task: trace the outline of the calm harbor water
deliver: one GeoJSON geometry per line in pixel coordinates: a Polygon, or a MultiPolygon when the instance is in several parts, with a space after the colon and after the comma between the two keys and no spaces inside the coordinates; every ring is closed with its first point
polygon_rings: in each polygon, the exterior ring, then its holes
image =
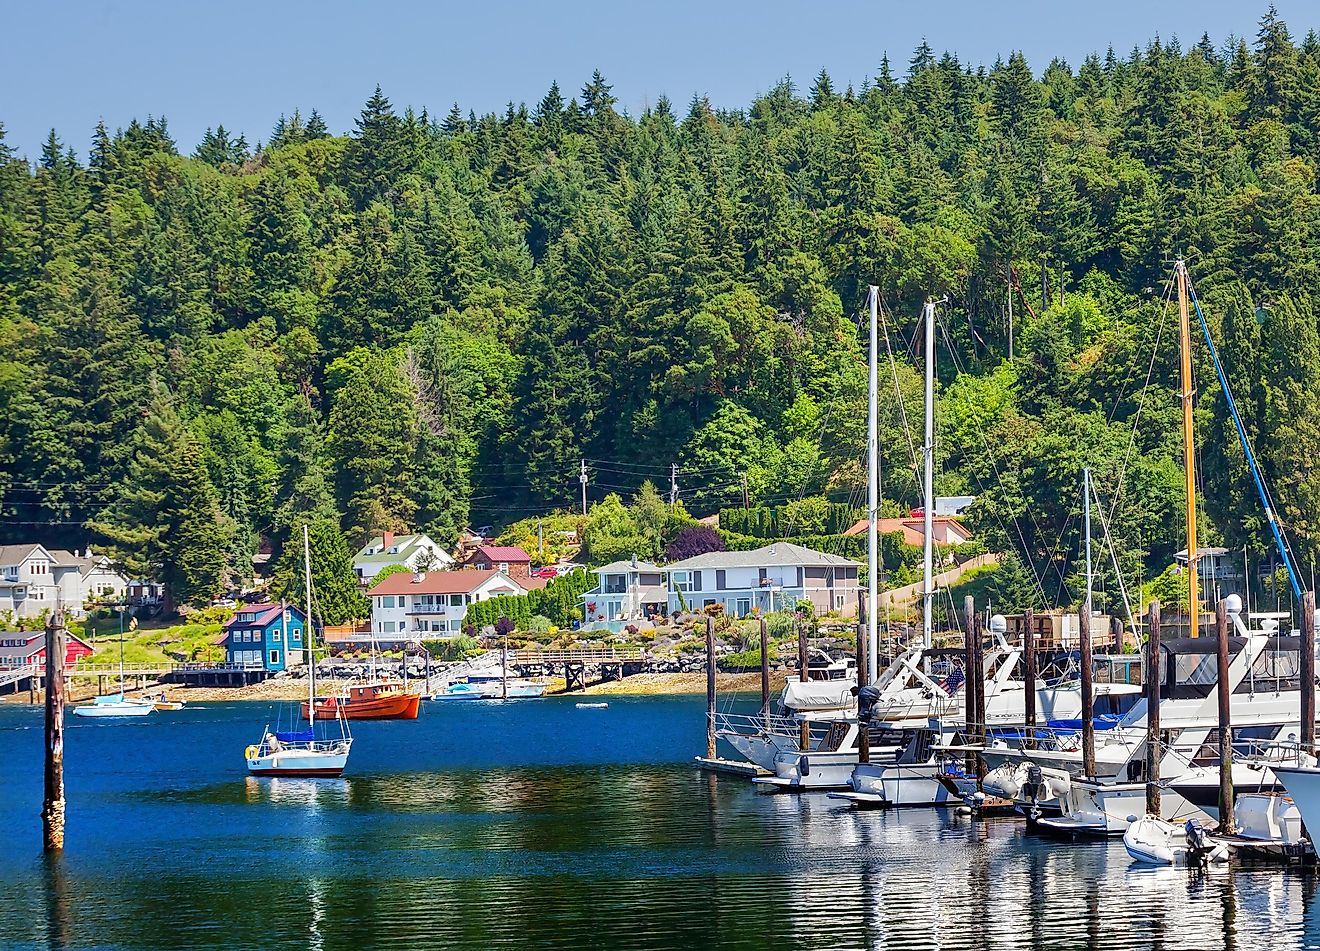
{"type": "Polygon", "coordinates": [[[349,776],[339,781],[250,779],[240,754],[261,728],[266,704],[218,703],[134,721],[70,722],[66,741],[70,821],[63,860],[49,865],[40,857],[41,713],[29,707],[0,707],[0,778],[7,813],[0,842],[0,946],[82,948],[361,948],[390,944],[429,948],[1006,948],[1320,948],[1320,902],[1315,875],[1268,868],[1229,871],[1133,870],[1119,842],[1063,845],[1029,837],[1011,820],[974,821],[948,812],[857,813],[823,796],[758,795],[744,780],[703,776],[687,764],[703,746],[702,698],[610,698],[608,710],[578,710],[571,699],[427,706],[417,723],[358,723],[349,776]]]}

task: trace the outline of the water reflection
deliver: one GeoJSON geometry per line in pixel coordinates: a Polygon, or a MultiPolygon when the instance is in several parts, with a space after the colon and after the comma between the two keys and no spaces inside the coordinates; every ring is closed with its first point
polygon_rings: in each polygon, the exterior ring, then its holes
{"type": "MultiPolygon", "coordinates": [[[[631,748],[614,761],[528,767],[513,765],[525,751],[509,749],[510,763],[425,762],[435,726],[419,720],[413,733],[384,731],[355,748],[354,775],[344,780],[249,778],[238,761],[214,762],[214,749],[232,749],[243,726],[198,716],[189,750],[163,745],[160,758],[124,762],[113,731],[80,733],[107,745],[72,750],[69,850],[59,864],[39,861],[35,836],[0,851],[0,945],[72,948],[358,948],[393,943],[446,948],[885,948],[978,949],[1077,948],[1264,949],[1320,946],[1320,918],[1314,874],[1265,867],[1192,873],[1177,869],[1134,870],[1119,843],[1060,843],[1029,836],[1012,820],[979,821],[950,812],[859,812],[822,795],[760,795],[743,780],[699,774],[687,766],[631,763],[631,748]]],[[[39,742],[3,750],[19,768],[3,782],[14,803],[39,802],[39,742]]],[[[643,704],[631,734],[643,728],[648,713],[643,704]]],[[[513,722],[511,735],[542,735],[513,722]]],[[[698,714],[690,748],[701,743],[698,714]]]]}

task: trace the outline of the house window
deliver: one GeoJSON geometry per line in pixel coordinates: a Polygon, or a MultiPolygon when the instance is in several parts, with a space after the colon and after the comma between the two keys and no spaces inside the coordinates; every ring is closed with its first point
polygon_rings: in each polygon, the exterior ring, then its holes
{"type": "Polygon", "coordinates": [[[834,606],[836,610],[841,609],[845,606],[845,595],[841,594],[836,594],[834,600],[834,606]]]}
{"type": "Polygon", "coordinates": [[[272,665],[277,665],[279,662],[279,654],[278,650],[271,650],[269,653],[269,663],[272,665]]]}
{"type": "Polygon", "coordinates": [[[678,591],[689,592],[693,590],[693,573],[686,571],[675,571],[671,573],[671,581],[675,590],[678,591]]]}
{"type": "Polygon", "coordinates": [[[738,617],[744,617],[751,613],[751,603],[750,598],[738,598],[736,604],[736,613],[738,617]]]}
{"type": "Polygon", "coordinates": [[[282,637],[282,631],[277,628],[271,632],[272,640],[277,643],[281,641],[282,637]]]}
{"type": "Polygon", "coordinates": [[[461,607],[464,602],[463,594],[454,594],[449,596],[449,605],[452,606],[461,607]]]}

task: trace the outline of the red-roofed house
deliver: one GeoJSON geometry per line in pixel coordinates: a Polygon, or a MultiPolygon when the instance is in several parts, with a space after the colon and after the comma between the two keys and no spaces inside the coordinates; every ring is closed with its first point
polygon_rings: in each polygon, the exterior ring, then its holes
{"type": "Polygon", "coordinates": [[[295,606],[271,602],[240,606],[232,619],[226,623],[224,636],[219,641],[226,646],[226,659],[229,664],[248,666],[260,665],[268,671],[277,671],[305,663],[304,613],[295,606]]]}
{"type": "MultiPolygon", "coordinates": [[[[915,517],[899,518],[877,518],[877,530],[880,535],[897,532],[901,533],[906,544],[920,546],[924,545],[924,519],[919,515],[915,517]]],[[[946,516],[933,516],[932,521],[932,540],[935,545],[960,545],[972,539],[972,534],[958,519],[946,516]]],[[[852,536],[864,534],[868,528],[868,519],[860,519],[842,534],[852,536]]]]}
{"type": "Polygon", "coordinates": [[[521,547],[511,546],[493,546],[486,545],[478,547],[468,566],[477,570],[498,570],[521,582],[525,582],[530,576],[530,556],[521,547]]]}
{"type": "MultiPolygon", "coordinates": [[[[24,632],[0,632],[0,668],[17,668],[33,666],[44,667],[46,654],[44,631],[28,631],[24,632]]],[[[73,667],[80,658],[93,654],[93,647],[74,634],[66,632],[65,651],[65,667],[73,667]]]]}
{"type": "Polygon", "coordinates": [[[526,595],[528,586],[498,569],[467,569],[456,571],[398,573],[388,576],[367,592],[372,602],[372,632],[380,640],[398,639],[400,635],[415,639],[459,636],[469,604],[501,595],[526,595]]]}

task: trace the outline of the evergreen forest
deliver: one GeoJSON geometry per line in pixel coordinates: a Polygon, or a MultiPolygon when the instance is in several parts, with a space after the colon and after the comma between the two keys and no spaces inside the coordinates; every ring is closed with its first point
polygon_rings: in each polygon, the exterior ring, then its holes
{"type": "MultiPolygon", "coordinates": [[[[0,143],[0,541],[109,549],[133,576],[161,580],[178,603],[203,603],[249,576],[258,550],[288,573],[309,522],[318,559],[338,560],[380,530],[423,530],[449,545],[463,528],[579,510],[584,462],[589,504],[641,498],[660,526],[675,474],[680,505],[695,518],[729,506],[779,506],[813,498],[855,505],[865,498],[867,286],[878,285],[881,315],[880,458],[886,512],[919,505],[923,370],[919,320],[925,300],[938,298],[936,492],[977,497],[966,519],[986,548],[1008,554],[1031,599],[1050,606],[1077,602],[1082,466],[1091,467],[1105,532],[1128,579],[1159,575],[1183,546],[1184,504],[1177,311],[1169,299],[1173,261],[1185,259],[1289,542],[1307,567],[1320,546],[1320,35],[1295,36],[1271,8],[1251,37],[1152,38],[1144,47],[1034,64],[1015,52],[989,65],[966,63],[925,43],[906,57],[881,59],[865,84],[840,89],[825,71],[802,85],[785,78],[739,109],[662,99],[630,115],[602,74],[494,113],[405,107],[407,90],[374,90],[351,128],[337,135],[308,103],[290,104],[261,142],[215,125],[196,146],[175,141],[163,116],[111,128],[53,130],[33,160],[0,143]]],[[[1199,330],[1194,350],[1202,541],[1271,555],[1265,519],[1199,330]]]]}

